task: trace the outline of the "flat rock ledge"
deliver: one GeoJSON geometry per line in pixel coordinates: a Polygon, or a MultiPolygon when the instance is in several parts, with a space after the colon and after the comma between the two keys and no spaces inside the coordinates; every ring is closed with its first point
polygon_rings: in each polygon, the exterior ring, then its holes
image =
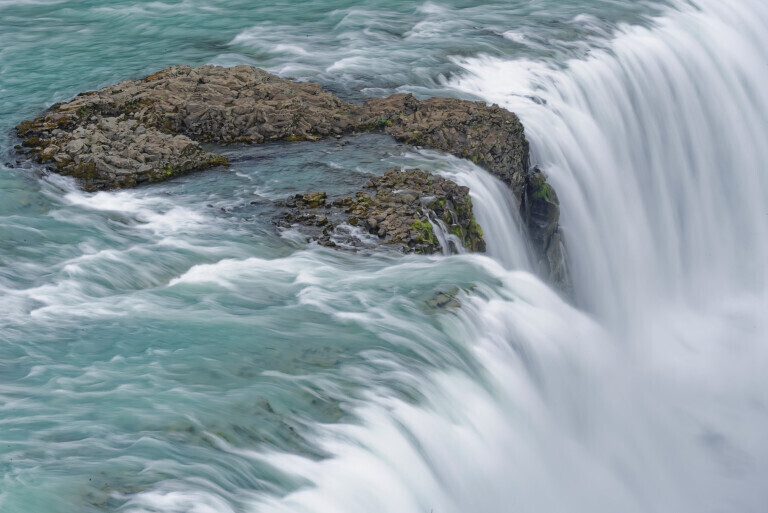
{"type": "Polygon", "coordinates": [[[482,230],[475,220],[468,188],[457,184],[450,180],[415,169],[402,170],[394,169],[368,181],[360,192],[353,196],[331,199],[323,192],[294,195],[279,205],[285,209],[275,221],[282,228],[298,228],[311,241],[315,241],[324,246],[357,250],[371,248],[383,244],[404,253],[430,254],[440,252],[451,254],[467,251],[485,252],[482,230]]]}
{"type": "Polygon", "coordinates": [[[406,144],[439,150],[477,163],[507,184],[521,206],[521,212],[539,256],[542,273],[561,286],[567,281],[558,226],[559,208],[557,196],[543,174],[529,169],[529,145],[517,115],[495,105],[448,98],[434,98],[421,101],[409,94],[398,94],[357,105],[342,100],[313,83],[297,83],[249,66],[226,68],[208,65],[198,67],[172,66],[140,80],[122,82],[97,91],[82,92],[69,102],[56,104],[38,118],[20,123],[15,129],[22,142],[16,147],[21,159],[31,159],[60,174],[75,177],[86,191],[132,187],[162,181],[197,170],[228,164],[225,157],[205,151],[200,143],[264,143],[272,141],[309,141],[355,133],[381,131],[406,144]]]}

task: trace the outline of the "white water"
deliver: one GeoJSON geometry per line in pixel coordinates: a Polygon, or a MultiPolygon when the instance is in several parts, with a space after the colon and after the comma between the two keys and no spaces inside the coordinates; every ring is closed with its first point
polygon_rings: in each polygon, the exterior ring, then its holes
{"type": "MultiPolygon", "coordinates": [[[[464,160],[442,157],[445,162],[439,173],[461,185],[469,187],[475,216],[478,223],[482,228],[487,246],[486,253],[508,269],[533,271],[532,251],[522,230],[522,223],[517,202],[507,187],[499,180],[480,168],[464,160]]],[[[437,158],[436,153],[424,151],[423,157],[437,158]]]]}
{"type": "MultiPolygon", "coordinates": [[[[532,250],[523,231],[519,205],[507,187],[499,180],[486,171],[468,161],[426,150],[417,155],[422,162],[429,162],[437,166],[437,173],[461,185],[469,188],[476,220],[482,228],[487,247],[486,254],[503,265],[507,269],[533,271],[532,250]]],[[[452,246],[457,248],[460,255],[466,253],[459,238],[452,234],[440,220],[430,218],[435,228],[435,234],[443,249],[443,255],[450,255],[452,246]]]]}
{"type": "Polygon", "coordinates": [[[573,273],[580,299],[603,319],[635,330],[638,316],[655,302],[705,305],[728,294],[762,294],[766,284],[765,262],[768,251],[768,216],[763,199],[768,189],[768,177],[764,171],[767,158],[768,96],[763,85],[768,78],[766,23],[768,4],[752,0],[724,3],[705,0],[662,18],[652,30],[632,26],[616,37],[609,51],[597,51],[587,60],[571,60],[563,71],[532,62],[477,58],[462,63],[469,73],[454,82],[454,86],[510,108],[522,117],[533,146],[534,159],[546,170],[560,195],[564,229],[574,265],[573,273]],[[539,105],[528,98],[544,98],[546,105],[539,105]]]}
{"type": "Polygon", "coordinates": [[[428,216],[429,220],[433,227],[433,232],[436,237],[444,255],[457,254],[464,254],[467,252],[463,245],[461,240],[455,235],[451,233],[446,225],[439,219],[428,216]]]}
{"type": "MultiPolygon", "coordinates": [[[[589,313],[571,307],[529,273],[519,271],[526,257],[489,236],[491,258],[474,255],[454,256],[496,278],[503,286],[462,297],[462,309],[441,319],[456,344],[465,344],[480,368],[479,377],[452,370],[401,376],[424,395],[426,403],[407,403],[386,389],[374,389],[355,409],[361,424],[319,426],[316,440],[332,458],[319,460],[281,453],[246,454],[307,484],[287,497],[243,499],[256,511],[279,512],[597,512],[764,512],[768,506],[768,385],[766,260],[768,256],[768,179],[764,170],[768,157],[768,33],[768,6],[756,0],[741,0],[722,4],[708,0],[671,12],[652,29],[629,28],[615,37],[611,49],[556,70],[530,62],[480,58],[464,61],[468,73],[451,84],[519,112],[534,146],[534,159],[547,171],[560,196],[578,303],[589,313]],[[533,95],[547,103],[529,101],[533,95]]],[[[211,496],[196,496],[194,503],[178,489],[140,494],[129,511],[228,511],[211,496]]],[[[497,215],[497,220],[479,219],[487,231],[517,233],[513,220],[499,203],[484,192],[475,192],[477,216],[497,215]]],[[[458,174],[476,190],[483,175],[458,174]]]]}

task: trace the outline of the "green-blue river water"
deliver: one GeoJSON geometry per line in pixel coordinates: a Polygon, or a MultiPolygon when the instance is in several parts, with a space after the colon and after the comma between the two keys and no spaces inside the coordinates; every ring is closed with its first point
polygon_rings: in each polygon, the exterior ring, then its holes
{"type": "Polygon", "coordinates": [[[757,0],[735,0],[729,10],[712,1],[559,0],[412,2],[188,0],[177,2],[0,0],[0,512],[5,513],[99,513],[394,512],[401,513],[594,512],[759,512],[768,507],[768,383],[766,379],[768,222],[765,137],[768,133],[766,7],[757,0]],[[400,145],[382,134],[322,142],[223,148],[234,165],[128,191],[84,193],[68,180],[13,161],[14,125],[79,92],[147,75],[170,64],[256,65],[285,77],[314,81],[352,102],[399,92],[487,100],[519,112],[533,146],[533,161],[545,168],[563,203],[563,225],[575,286],[575,298],[562,298],[532,272],[512,201],[500,184],[469,162],[400,145]],[[350,193],[368,176],[403,166],[426,168],[468,185],[489,244],[488,255],[424,256],[330,250],[309,245],[296,233],[275,231],[273,202],[298,192],[350,193]],[[459,306],[435,307],[440,292],[455,295],[459,306]]]}

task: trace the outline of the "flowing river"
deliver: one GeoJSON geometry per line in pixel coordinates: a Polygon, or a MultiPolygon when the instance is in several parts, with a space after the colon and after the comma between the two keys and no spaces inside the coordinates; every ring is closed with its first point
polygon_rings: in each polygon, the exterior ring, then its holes
{"type": "Polygon", "coordinates": [[[768,249],[768,4],[761,0],[509,0],[505,2],[329,0],[257,3],[240,0],[124,1],[0,0],[0,164],[0,213],[0,510],[4,513],[368,513],[629,512],[761,513],[768,510],[768,249]],[[128,191],[83,193],[67,179],[43,174],[38,168],[13,166],[13,126],[78,93],[181,64],[257,65],[282,76],[314,81],[353,102],[398,92],[485,100],[518,112],[532,146],[532,160],[547,173],[559,196],[575,297],[563,298],[536,275],[514,200],[501,183],[468,161],[398,145],[386,136],[374,134],[338,141],[224,149],[234,165],[128,191]],[[272,201],[312,189],[347,194],[366,176],[405,166],[433,171],[470,187],[488,253],[427,256],[335,251],[305,244],[297,233],[274,231],[272,201]],[[448,294],[452,301],[438,308],[434,299],[448,294]]]}

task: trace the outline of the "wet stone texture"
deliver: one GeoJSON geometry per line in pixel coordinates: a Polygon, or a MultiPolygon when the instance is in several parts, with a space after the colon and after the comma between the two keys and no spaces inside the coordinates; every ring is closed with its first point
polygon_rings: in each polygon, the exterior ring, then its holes
{"type": "MultiPolygon", "coordinates": [[[[205,151],[200,143],[266,143],[272,141],[309,141],[379,130],[406,144],[438,150],[470,160],[489,171],[508,185],[521,206],[521,213],[539,258],[542,273],[556,284],[564,285],[567,280],[558,225],[559,205],[556,194],[544,175],[529,169],[529,145],[517,115],[493,104],[446,98],[419,100],[408,94],[399,94],[358,105],[344,101],[313,83],[296,83],[249,66],[226,68],[207,65],[202,67],[172,66],[140,80],[122,82],[104,89],[82,93],[69,102],[54,105],[38,118],[20,123],[15,129],[22,143],[16,147],[20,161],[31,160],[42,164],[50,171],[75,178],[86,191],[132,187],[165,180],[190,172],[228,164],[227,158],[205,151]]],[[[385,217],[374,229],[377,237],[398,242],[414,251],[429,252],[430,242],[403,236],[404,227],[394,227],[385,217]]],[[[408,202],[389,208],[416,208],[408,202]]]]}
{"type": "Polygon", "coordinates": [[[382,244],[400,252],[428,254],[443,252],[455,253],[460,251],[460,246],[470,251],[483,252],[485,248],[482,231],[475,221],[468,189],[442,177],[430,174],[418,169],[387,171],[383,176],[372,179],[354,196],[331,199],[323,192],[294,195],[281,204],[285,209],[276,219],[276,223],[283,228],[298,228],[311,241],[315,241],[324,246],[352,249],[363,249],[382,244]],[[435,223],[440,223],[451,236],[445,240],[450,247],[444,249],[435,233],[435,223]]]}

